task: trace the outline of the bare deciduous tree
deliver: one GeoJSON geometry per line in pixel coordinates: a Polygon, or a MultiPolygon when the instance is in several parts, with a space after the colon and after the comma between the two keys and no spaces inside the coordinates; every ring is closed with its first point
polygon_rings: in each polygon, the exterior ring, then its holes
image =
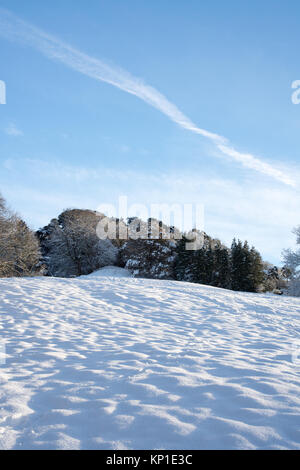
{"type": "MultiPolygon", "coordinates": [[[[290,250],[292,249],[284,250],[283,255],[284,260],[286,265],[290,272],[290,278],[288,286],[288,293],[293,296],[300,297],[300,247],[295,251],[290,250]]],[[[293,232],[296,236],[296,241],[297,245],[300,245],[300,225],[293,230],[293,232]]]]}
{"type": "Polygon", "coordinates": [[[4,199],[0,196],[0,277],[23,276],[29,276],[37,273],[40,257],[39,244],[37,238],[22,219],[8,209],[4,199]]]}

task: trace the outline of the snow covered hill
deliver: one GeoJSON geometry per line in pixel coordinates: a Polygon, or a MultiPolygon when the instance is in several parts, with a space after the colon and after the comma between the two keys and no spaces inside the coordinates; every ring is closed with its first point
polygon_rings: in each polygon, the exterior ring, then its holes
{"type": "Polygon", "coordinates": [[[135,279],[122,271],[108,271],[76,279],[41,278],[0,280],[0,346],[6,349],[6,362],[0,365],[0,449],[221,449],[300,448],[300,362],[297,355],[300,350],[300,301],[292,298],[232,292],[206,286],[170,281],[135,279]]]}

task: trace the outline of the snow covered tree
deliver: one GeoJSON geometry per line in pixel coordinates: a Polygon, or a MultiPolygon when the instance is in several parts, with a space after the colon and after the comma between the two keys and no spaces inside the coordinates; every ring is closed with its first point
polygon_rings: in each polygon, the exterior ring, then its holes
{"type": "MultiPolygon", "coordinates": [[[[294,251],[290,249],[284,250],[283,255],[284,260],[286,265],[286,272],[289,271],[288,294],[292,296],[300,297],[300,247],[294,251]]],[[[294,229],[293,232],[296,236],[296,241],[297,245],[300,245],[300,226],[294,229]]]]}
{"type": "Polygon", "coordinates": [[[263,265],[264,275],[263,286],[263,290],[266,292],[272,292],[277,289],[277,287],[279,279],[279,271],[277,267],[272,264],[268,262],[264,262],[263,265]]]}
{"type": "Polygon", "coordinates": [[[23,276],[29,276],[34,274],[38,274],[40,266],[39,263],[40,257],[40,253],[38,241],[34,234],[20,217],[8,209],[3,198],[0,196],[0,277],[23,276]]]}
{"type": "Polygon", "coordinates": [[[129,239],[123,245],[120,250],[120,256],[121,264],[127,269],[131,270],[134,276],[139,277],[163,279],[174,279],[175,275],[174,273],[175,251],[176,245],[174,240],[170,240],[170,234],[173,233],[171,228],[166,226],[156,219],[149,219],[146,223],[135,217],[128,219],[128,231],[129,239]]]}
{"type": "Polygon", "coordinates": [[[282,294],[287,288],[287,281],[291,274],[291,272],[288,268],[284,266],[285,267],[280,268],[268,262],[263,262],[264,278],[262,285],[264,292],[272,292],[278,294],[282,294]]]}
{"type": "Polygon", "coordinates": [[[120,251],[120,255],[123,266],[131,271],[135,277],[139,277],[161,279],[174,279],[175,246],[173,242],[168,240],[159,240],[139,239],[137,240],[129,240],[125,242],[120,251]]]}
{"type": "Polygon", "coordinates": [[[78,276],[90,273],[104,266],[117,264],[118,250],[109,239],[100,240],[97,235],[96,228],[98,223],[104,216],[93,211],[73,209],[64,211],[57,219],[53,219],[49,225],[38,231],[38,234],[42,248],[44,259],[48,269],[48,275],[65,277],[78,276]]]}

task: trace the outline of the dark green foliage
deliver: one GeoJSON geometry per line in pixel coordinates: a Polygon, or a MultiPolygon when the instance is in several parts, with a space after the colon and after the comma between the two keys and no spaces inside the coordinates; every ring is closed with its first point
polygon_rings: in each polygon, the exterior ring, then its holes
{"type": "Polygon", "coordinates": [[[230,288],[231,284],[230,273],[230,261],[229,250],[225,247],[218,241],[214,248],[213,255],[213,270],[210,284],[217,287],[230,288]]]}
{"type": "Polygon", "coordinates": [[[120,257],[122,265],[133,273],[135,277],[151,278],[158,279],[174,279],[174,262],[175,258],[174,253],[175,249],[175,245],[171,240],[153,239],[138,239],[134,240],[129,240],[125,242],[120,250],[120,257]]]}
{"type": "Polygon", "coordinates": [[[240,291],[247,290],[244,288],[245,278],[247,275],[247,263],[245,255],[245,251],[243,248],[242,242],[239,239],[237,243],[235,238],[232,243],[231,250],[231,286],[232,290],[240,291]]]}
{"type": "Polygon", "coordinates": [[[253,247],[252,247],[250,251],[250,266],[248,278],[248,291],[253,292],[258,292],[259,289],[263,282],[264,278],[263,262],[261,256],[257,250],[253,247]]]}
{"type": "Polygon", "coordinates": [[[175,278],[180,281],[193,282],[193,274],[191,269],[193,252],[186,250],[186,244],[187,240],[184,236],[182,239],[178,241],[176,251],[176,257],[174,269],[175,274],[175,278]]]}
{"type": "Polygon", "coordinates": [[[205,234],[203,247],[199,250],[191,251],[186,250],[186,240],[184,237],[177,245],[177,256],[175,266],[175,272],[177,280],[199,283],[224,288],[240,291],[257,292],[264,280],[265,273],[264,273],[262,260],[259,253],[253,248],[250,249],[248,243],[234,240],[230,250],[218,240],[213,240],[205,234]]]}
{"type": "Polygon", "coordinates": [[[250,250],[247,240],[243,245],[239,239],[237,243],[234,238],[231,249],[231,287],[233,290],[240,291],[257,292],[263,282],[265,277],[262,259],[258,251],[253,246],[250,250]]]}
{"type": "Polygon", "coordinates": [[[197,250],[186,250],[186,242],[188,241],[185,237],[177,243],[177,254],[175,266],[176,279],[184,281],[206,284],[218,287],[230,288],[230,266],[229,253],[227,248],[221,244],[220,240],[214,240],[205,234],[204,235],[204,243],[202,248],[197,250]]]}

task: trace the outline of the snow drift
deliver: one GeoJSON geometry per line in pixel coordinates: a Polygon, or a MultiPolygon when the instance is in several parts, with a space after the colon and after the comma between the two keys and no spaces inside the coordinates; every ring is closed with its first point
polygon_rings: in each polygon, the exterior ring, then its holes
{"type": "Polygon", "coordinates": [[[6,351],[5,363],[0,366],[0,449],[265,449],[300,448],[300,364],[298,360],[300,299],[275,296],[240,293],[200,285],[171,281],[135,279],[122,271],[108,269],[93,275],[75,279],[41,278],[0,280],[0,342],[6,351]]]}

